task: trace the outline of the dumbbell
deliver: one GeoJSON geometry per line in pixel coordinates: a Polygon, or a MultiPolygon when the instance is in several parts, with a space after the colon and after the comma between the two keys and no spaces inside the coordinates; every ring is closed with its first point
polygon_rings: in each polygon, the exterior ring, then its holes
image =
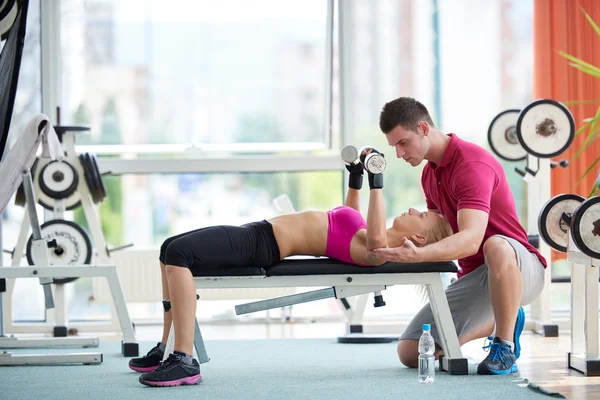
{"type": "Polygon", "coordinates": [[[348,164],[357,164],[362,161],[364,169],[373,174],[380,174],[384,172],[386,168],[386,161],[383,154],[371,152],[374,148],[371,146],[365,146],[358,150],[355,146],[347,145],[341,151],[342,160],[348,164]]]}
{"type": "Polygon", "coordinates": [[[359,150],[360,155],[359,157],[363,163],[364,167],[369,173],[374,174],[380,174],[384,172],[386,168],[387,164],[383,154],[376,152],[371,151],[375,149],[371,146],[364,146],[359,150]]]}

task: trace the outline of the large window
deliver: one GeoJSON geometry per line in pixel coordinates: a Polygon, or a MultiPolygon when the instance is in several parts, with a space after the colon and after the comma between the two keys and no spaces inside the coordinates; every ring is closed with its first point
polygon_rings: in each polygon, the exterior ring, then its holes
{"type": "MultiPolygon", "coordinates": [[[[343,3],[346,8],[348,62],[343,65],[348,79],[344,89],[348,92],[344,125],[357,143],[369,143],[384,149],[389,155],[386,177],[386,195],[389,212],[396,213],[410,206],[424,206],[424,201],[419,185],[419,179],[423,163],[417,168],[412,168],[401,160],[397,160],[378,127],[379,113],[385,103],[401,96],[415,97],[427,106],[438,128],[445,132],[456,132],[460,137],[487,147],[487,130],[494,116],[507,108],[522,108],[532,101],[533,77],[532,17],[533,13],[533,0],[507,0],[474,1],[468,0],[385,0],[379,1],[356,0],[343,3]]],[[[515,196],[519,212],[525,224],[525,205],[522,178],[514,172],[515,163],[505,163],[505,169],[515,196]]]]}
{"type": "Polygon", "coordinates": [[[108,144],[222,144],[266,142],[310,142],[321,148],[326,141],[327,111],[327,1],[284,2],[269,0],[248,1],[176,0],[168,2],[155,0],[120,1],[116,0],[61,0],[62,74],[61,104],[64,122],[90,125],[93,133],[79,143],[108,144]]]}

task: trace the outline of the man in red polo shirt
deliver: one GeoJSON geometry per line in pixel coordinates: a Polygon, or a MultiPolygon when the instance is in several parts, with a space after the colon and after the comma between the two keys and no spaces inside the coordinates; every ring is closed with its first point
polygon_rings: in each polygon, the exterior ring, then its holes
{"type": "MultiPolygon", "coordinates": [[[[445,134],[436,128],[425,106],[411,98],[402,97],[385,104],[380,116],[380,128],[386,134],[388,142],[396,151],[396,155],[415,167],[426,159],[421,181],[429,211],[442,214],[450,223],[454,234],[437,243],[419,248],[407,239],[401,247],[377,249],[373,252],[383,260],[399,262],[420,262],[458,260],[460,269],[457,280],[447,288],[446,293],[459,339],[461,345],[474,339],[494,336],[491,343],[484,348],[489,350],[489,356],[478,365],[478,374],[506,374],[518,371],[516,360],[520,354],[519,338],[524,326],[524,313],[521,306],[531,303],[543,290],[545,259],[528,242],[527,234],[519,222],[514,200],[502,166],[488,151],[478,145],[462,140],[455,134],[445,134]]],[[[429,323],[439,350],[439,339],[430,307],[426,305],[413,319],[400,339],[398,350],[400,361],[410,367],[416,367],[418,360],[418,345],[422,324],[429,323]]]]}

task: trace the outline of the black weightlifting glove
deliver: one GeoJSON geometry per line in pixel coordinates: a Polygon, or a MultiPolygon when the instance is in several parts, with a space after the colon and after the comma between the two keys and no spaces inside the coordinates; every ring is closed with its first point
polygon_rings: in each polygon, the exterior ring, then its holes
{"type": "Polygon", "coordinates": [[[382,189],[383,187],[383,173],[377,174],[373,174],[369,172],[368,173],[368,177],[369,185],[370,189],[382,189]]]}
{"type": "Polygon", "coordinates": [[[350,173],[349,177],[348,186],[353,189],[359,190],[362,188],[364,169],[363,164],[359,162],[360,163],[352,164],[345,163],[346,168],[350,173]]]}

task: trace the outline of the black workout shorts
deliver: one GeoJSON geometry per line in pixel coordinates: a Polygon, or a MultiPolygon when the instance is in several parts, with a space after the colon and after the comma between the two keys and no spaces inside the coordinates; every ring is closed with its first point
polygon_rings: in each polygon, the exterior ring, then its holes
{"type": "Polygon", "coordinates": [[[171,237],[165,240],[161,247],[159,259],[164,264],[184,267],[192,269],[211,269],[229,267],[267,267],[280,260],[280,252],[274,234],[272,226],[267,220],[250,223],[240,226],[214,226],[203,228],[171,237]]]}

